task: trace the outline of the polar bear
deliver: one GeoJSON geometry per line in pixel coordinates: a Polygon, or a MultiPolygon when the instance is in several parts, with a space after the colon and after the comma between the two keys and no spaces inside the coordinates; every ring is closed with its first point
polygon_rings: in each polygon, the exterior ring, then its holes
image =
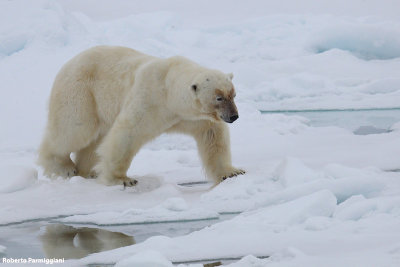
{"type": "Polygon", "coordinates": [[[197,143],[198,149],[206,174],[217,184],[226,178],[244,174],[243,170],[232,167],[231,159],[229,130],[225,122],[232,123],[238,118],[238,111],[234,102],[235,90],[231,80],[233,75],[203,67],[183,57],[177,56],[164,59],[150,56],[126,47],[97,46],[79,54],[66,63],[58,73],[54,82],[50,98],[47,128],[40,148],[38,162],[44,168],[44,174],[50,177],[60,176],[67,177],[78,175],[85,177],[96,177],[102,183],[108,185],[121,184],[125,186],[134,186],[138,181],[127,177],[126,173],[134,156],[144,144],[164,133],[183,133],[193,136],[197,143]],[[70,158],[71,152],[76,154],[74,161],[70,158]]]}

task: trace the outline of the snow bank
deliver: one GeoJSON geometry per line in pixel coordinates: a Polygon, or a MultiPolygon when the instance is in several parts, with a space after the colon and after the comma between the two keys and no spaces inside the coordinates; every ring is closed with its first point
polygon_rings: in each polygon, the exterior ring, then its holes
{"type": "Polygon", "coordinates": [[[269,261],[268,261],[264,259],[260,259],[252,255],[247,255],[249,256],[244,257],[240,260],[237,262],[230,264],[229,264],[225,266],[234,267],[239,267],[243,266],[252,267],[258,267],[267,266],[267,265],[269,261]]]}
{"type": "Polygon", "coordinates": [[[376,177],[366,181],[362,179],[354,178],[348,178],[350,179],[330,180],[327,179],[323,180],[319,180],[312,183],[286,189],[281,192],[276,193],[266,197],[265,198],[261,205],[272,205],[278,203],[282,201],[287,201],[295,198],[300,196],[309,194],[313,192],[325,189],[330,189],[337,197],[339,202],[343,201],[349,197],[355,194],[364,194],[368,196],[372,195],[380,191],[384,188],[384,183],[380,182],[376,177]]]}
{"type": "Polygon", "coordinates": [[[383,23],[356,25],[349,23],[341,22],[332,27],[326,28],[318,34],[314,43],[310,47],[317,53],[323,53],[332,49],[338,49],[347,51],[362,59],[369,60],[386,60],[400,57],[400,31],[396,28],[386,27],[390,25],[383,23]]]}
{"type": "Polygon", "coordinates": [[[75,38],[83,37],[87,32],[84,24],[80,20],[83,18],[76,18],[73,14],[65,12],[60,5],[52,1],[43,1],[41,0],[35,3],[24,3],[20,1],[13,3],[2,3],[0,25],[0,30],[1,34],[0,41],[0,59],[12,56],[18,57],[22,54],[28,54],[32,49],[36,49],[40,51],[40,47],[65,47],[79,40],[75,38]],[[10,21],[15,21],[11,28],[7,23],[10,21]]]}
{"type": "Polygon", "coordinates": [[[364,170],[351,168],[336,164],[330,164],[319,170],[315,170],[307,166],[301,161],[295,158],[286,158],[278,164],[278,166],[264,177],[247,174],[246,176],[228,180],[210,191],[205,193],[201,197],[201,204],[219,212],[239,212],[244,210],[255,209],[266,206],[273,205],[285,202],[323,190],[328,190],[333,193],[339,202],[342,202],[351,196],[360,194],[369,197],[377,195],[386,188],[385,182],[381,177],[387,175],[379,170],[364,170]]]}
{"type": "MultiPolygon", "coordinates": [[[[255,223],[256,219],[262,222],[263,227],[269,227],[269,225],[285,225],[300,224],[310,217],[321,216],[330,217],[335,210],[337,202],[336,198],[329,190],[323,190],[293,200],[286,203],[269,207],[258,209],[257,210],[241,214],[232,220],[232,223],[240,223],[240,220],[255,223]]],[[[229,222],[227,222],[228,226],[229,222]]]]}
{"type": "Polygon", "coordinates": [[[278,166],[275,175],[277,180],[281,182],[284,187],[290,187],[296,185],[307,183],[321,178],[322,174],[320,174],[306,167],[300,160],[292,158],[287,158],[278,166]]]}
{"type": "Polygon", "coordinates": [[[400,203],[400,197],[396,196],[392,196],[378,197],[371,199],[367,199],[360,195],[355,195],[339,205],[335,211],[334,217],[343,220],[359,220],[365,217],[375,215],[381,213],[400,214],[400,209],[399,211],[400,203]]]}

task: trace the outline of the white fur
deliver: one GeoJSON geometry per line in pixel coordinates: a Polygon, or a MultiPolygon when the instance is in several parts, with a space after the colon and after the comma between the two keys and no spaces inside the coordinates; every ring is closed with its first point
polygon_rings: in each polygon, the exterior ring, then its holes
{"type": "MultiPolygon", "coordinates": [[[[215,97],[215,88],[227,94],[233,87],[231,80],[232,76],[202,67],[182,57],[175,57],[164,59],[149,56],[128,48],[99,46],[83,52],[66,63],[56,77],[51,94],[47,129],[39,153],[39,164],[43,166],[46,175],[67,177],[77,174],[85,177],[98,176],[99,181],[107,185],[127,183],[131,182],[126,173],[134,156],[145,143],[165,132],[178,132],[192,135],[197,142],[200,155],[207,173],[217,184],[223,178],[240,174],[244,171],[232,168],[228,128],[219,115],[228,112],[226,107],[216,108],[215,97]],[[72,152],[76,153],[75,163],[69,158],[72,152]]],[[[230,111],[236,109],[232,97],[230,111]]]]}

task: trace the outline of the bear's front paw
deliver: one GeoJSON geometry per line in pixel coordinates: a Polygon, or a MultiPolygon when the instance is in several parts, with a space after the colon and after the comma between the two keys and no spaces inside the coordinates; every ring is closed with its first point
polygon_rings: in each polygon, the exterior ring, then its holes
{"type": "Polygon", "coordinates": [[[138,182],[137,180],[129,178],[125,178],[124,180],[123,178],[123,184],[124,188],[127,187],[131,187],[135,186],[138,182]]]}
{"type": "Polygon", "coordinates": [[[246,173],[245,171],[241,169],[235,169],[237,168],[233,169],[230,173],[226,175],[221,177],[221,179],[222,181],[227,179],[228,178],[234,177],[240,175],[242,175],[246,173]]]}

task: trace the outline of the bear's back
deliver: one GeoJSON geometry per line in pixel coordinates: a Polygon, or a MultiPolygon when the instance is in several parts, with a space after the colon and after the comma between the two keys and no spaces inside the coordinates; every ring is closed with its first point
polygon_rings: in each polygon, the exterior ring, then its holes
{"type": "Polygon", "coordinates": [[[141,65],[157,58],[142,53],[130,48],[114,46],[96,46],[80,53],[65,64],[59,72],[53,85],[52,96],[58,97],[59,93],[71,95],[73,90],[77,94],[83,95],[82,90],[89,92],[93,98],[98,117],[101,122],[107,125],[111,125],[121,109],[127,94],[134,84],[136,71],[141,65]]]}

